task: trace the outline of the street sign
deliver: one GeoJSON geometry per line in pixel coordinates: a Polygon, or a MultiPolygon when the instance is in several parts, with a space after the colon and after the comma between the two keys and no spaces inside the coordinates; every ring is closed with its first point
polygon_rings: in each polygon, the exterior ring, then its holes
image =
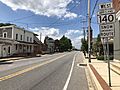
{"type": "Polygon", "coordinates": [[[112,3],[110,2],[111,3],[107,3],[99,4],[99,10],[106,9],[112,9],[113,7],[112,3]]]}
{"type": "Polygon", "coordinates": [[[98,17],[98,23],[100,24],[113,23],[114,23],[116,19],[115,14],[103,14],[105,15],[100,15],[96,16],[98,17]]]}
{"type": "Polygon", "coordinates": [[[102,38],[113,37],[114,36],[114,32],[110,31],[106,31],[108,32],[102,32],[100,33],[101,37],[102,38]]]}
{"type": "Polygon", "coordinates": [[[101,38],[110,37],[114,37],[114,24],[102,24],[104,25],[100,25],[100,28],[101,38]]]}
{"type": "Polygon", "coordinates": [[[114,24],[102,24],[101,23],[100,28],[101,31],[114,30],[114,24]]]}
{"type": "Polygon", "coordinates": [[[100,10],[97,14],[97,15],[108,14],[115,13],[115,10],[113,9],[104,9],[100,10]]]}

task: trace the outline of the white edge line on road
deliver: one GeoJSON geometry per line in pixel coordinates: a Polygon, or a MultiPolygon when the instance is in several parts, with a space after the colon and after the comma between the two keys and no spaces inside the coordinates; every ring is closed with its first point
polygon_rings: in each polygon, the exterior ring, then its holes
{"type": "Polygon", "coordinates": [[[65,84],[63,90],[67,90],[68,86],[69,83],[71,78],[73,69],[74,67],[74,63],[76,58],[75,58],[77,54],[77,52],[74,56],[71,68],[69,75],[65,84]]]}

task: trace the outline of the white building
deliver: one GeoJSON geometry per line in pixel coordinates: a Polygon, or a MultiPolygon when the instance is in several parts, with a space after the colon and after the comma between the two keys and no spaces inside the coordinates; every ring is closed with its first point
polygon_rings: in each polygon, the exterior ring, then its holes
{"type": "Polygon", "coordinates": [[[34,43],[34,33],[29,31],[26,31],[25,29],[17,27],[16,25],[12,25],[10,26],[6,26],[0,27],[0,57],[4,57],[9,56],[15,54],[19,54],[19,55],[24,53],[25,54],[29,53],[33,53],[34,43]]]}

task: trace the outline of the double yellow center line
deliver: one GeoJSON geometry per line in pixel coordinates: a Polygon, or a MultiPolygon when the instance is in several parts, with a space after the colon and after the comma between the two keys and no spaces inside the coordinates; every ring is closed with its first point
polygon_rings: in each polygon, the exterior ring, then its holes
{"type": "Polygon", "coordinates": [[[66,53],[65,55],[63,55],[54,59],[47,61],[44,62],[40,64],[36,65],[33,66],[20,71],[18,71],[14,73],[10,74],[6,76],[1,77],[0,80],[1,81],[9,79],[16,76],[20,75],[24,73],[32,70],[42,66],[50,63],[54,61],[63,57],[67,55],[66,53]]]}

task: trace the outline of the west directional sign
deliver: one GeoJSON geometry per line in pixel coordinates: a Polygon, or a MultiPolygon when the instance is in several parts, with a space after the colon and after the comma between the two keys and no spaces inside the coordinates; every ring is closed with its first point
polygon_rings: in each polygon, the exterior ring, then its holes
{"type": "Polygon", "coordinates": [[[113,4],[110,2],[108,3],[103,3],[99,4],[99,10],[108,9],[112,9],[113,8],[113,4]]]}
{"type": "Polygon", "coordinates": [[[99,12],[97,14],[97,18],[99,25],[101,38],[105,38],[106,36],[106,38],[110,37],[114,37],[114,28],[115,30],[114,24],[116,20],[116,16],[115,11],[113,8],[113,6],[111,2],[109,3],[107,3],[99,4],[99,12]]]}

